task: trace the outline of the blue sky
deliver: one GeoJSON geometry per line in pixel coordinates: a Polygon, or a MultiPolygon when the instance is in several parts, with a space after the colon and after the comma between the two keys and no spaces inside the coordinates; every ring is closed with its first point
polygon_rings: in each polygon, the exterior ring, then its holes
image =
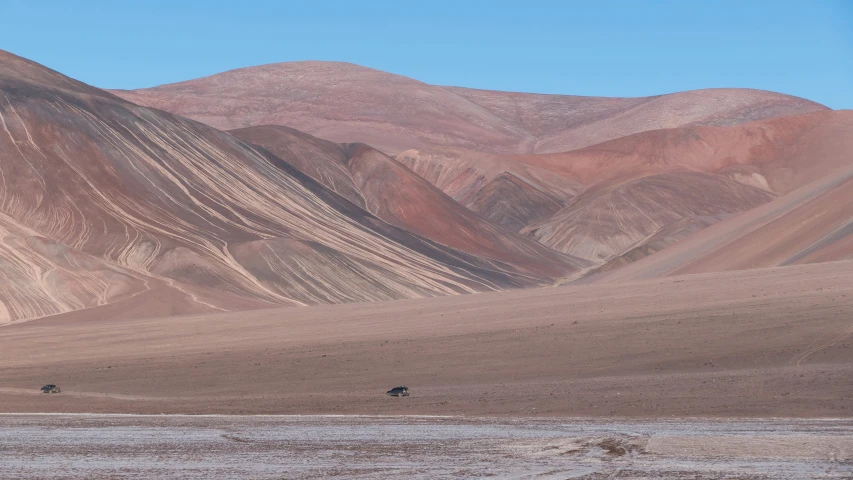
{"type": "Polygon", "coordinates": [[[303,1],[60,1],[0,0],[0,48],[29,58],[88,83],[105,88],[139,88],[199,77],[235,68],[273,62],[310,59],[347,61],[415,78],[434,84],[545,93],[612,96],[641,96],[708,87],[746,87],[772,90],[808,98],[835,108],[853,108],[853,0],[773,1],[512,1],[303,1]]]}

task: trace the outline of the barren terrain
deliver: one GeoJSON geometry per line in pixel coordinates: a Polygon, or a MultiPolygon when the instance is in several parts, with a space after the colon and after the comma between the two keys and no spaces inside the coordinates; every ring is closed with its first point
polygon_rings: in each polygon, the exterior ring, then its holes
{"type": "Polygon", "coordinates": [[[0,435],[0,478],[41,478],[46,470],[68,478],[139,477],[408,477],[627,478],[853,478],[853,111],[833,111],[811,101],[772,92],[743,89],[708,89],[641,98],[607,98],[525,94],[436,86],[356,65],[331,62],[298,62],[257,66],[151,89],[107,92],[0,49],[0,435]],[[407,384],[409,397],[388,397],[386,389],[407,384]],[[40,394],[44,384],[59,384],[62,394],[40,394]]]}
{"type": "Polygon", "coordinates": [[[240,416],[143,416],[5,415],[0,417],[0,473],[5,479],[43,478],[46,470],[62,472],[62,478],[180,478],[184,479],[235,478],[410,478],[613,479],[791,479],[849,479],[853,471],[853,423],[849,420],[743,420],[673,420],[579,419],[419,417],[240,416]]]}
{"type": "Polygon", "coordinates": [[[760,119],[827,110],[825,106],[804,99],[767,91],[744,89],[708,89],[637,98],[616,98],[516,93],[430,85],[410,78],[348,63],[306,61],[278,63],[237,69],[197,79],[145,89],[111,91],[136,104],[157,108],[200,121],[219,129],[231,129],[262,125],[286,126],[337,142],[364,142],[392,155],[413,148],[446,146],[498,153],[540,153],[568,151],[638,132],[691,125],[733,125],[760,119]]]}
{"type": "Polygon", "coordinates": [[[456,414],[493,415],[670,417],[674,416],[790,416],[835,417],[851,415],[853,355],[853,261],[682,276],[624,284],[568,286],[427,299],[133,320],[105,320],[96,308],[0,328],[0,411],[11,412],[456,414]],[[403,383],[413,390],[410,398],[388,398],[384,390],[403,383]],[[63,394],[39,395],[38,388],[47,383],[60,384],[63,394]]]}
{"type": "Polygon", "coordinates": [[[282,126],[255,126],[226,133],[186,118],[134,104],[15,55],[0,50],[0,324],[94,309],[104,320],[442,296],[562,284],[605,271],[608,280],[851,259],[849,184],[835,184],[850,171],[852,112],[831,111],[810,101],[773,93],[744,90],[685,92],[645,99],[610,99],[530,95],[441,88],[357,66],[312,62],[256,67],[147,91],[179,100],[164,107],[179,114],[186,94],[201,107],[212,97],[237,126],[243,113],[262,124],[264,109],[313,105],[307,117],[330,115],[338,127],[367,115],[375,120],[368,130],[407,143],[423,119],[441,140],[451,133],[473,142],[474,153],[449,140],[440,150],[408,149],[395,159],[364,143],[337,144],[282,126]],[[569,152],[539,156],[531,143],[561,135],[558,126],[582,130],[591,124],[620,138],[569,152]],[[514,155],[493,153],[499,145],[481,130],[514,134],[514,155]],[[692,248],[673,264],[667,250],[702,241],[717,251],[692,248]],[[650,256],[637,273],[622,267],[650,256]],[[224,88],[235,95],[226,101],[216,92],[224,88]],[[775,243],[766,255],[755,247],[775,243]],[[719,222],[710,235],[700,230],[719,222]]]}
{"type": "MultiPolygon", "coordinates": [[[[156,304],[169,299],[161,310],[143,316],[421,297],[546,284],[577,271],[585,263],[545,248],[533,240],[487,222],[387,157],[364,146],[368,154],[357,159],[366,178],[360,186],[367,192],[384,177],[408,178],[409,208],[398,212],[394,194],[367,196],[370,209],[400,225],[414,224],[442,244],[389,224],[289,164],[299,155],[289,153],[285,159],[202,124],[128,102],[10,53],[0,51],[0,305],[0,324],[100,306],[130,299],[156,304]],[[433,217],[432,223],[401,219],[408,213],[433,217]],[[380,203],[387,196],[391,205],[380,203]]],[[[303,151],[316,146],[304,135],[294,140],[303,151]]]]}
{"type": "MultiPolygon", "coordinates": [[[[521,231],[550,248],[595,262],[612,262],[607,268],[623,265],[658,251],[722,219],[751,209],[810,185],[829,184],[846,175],[853,162],[853,111],[825,111],[756,121],[729,127],[685,127],[642,132],[573,151],[544,155],[500,155],[454,149],[411,149],[395,158],[464,205],[497,223],[521,231]]],[[[814,219],[818,229],[828,233],[852,217],[843,210],[847,205],[821,200],[814,202],[835,210],[834,218],[814,219]]],[[[803,250],[813,247],[807,242],[817,236],[793,222],[785,232],[775,232],[779,240],[795,239],[803,250]]],[[[737,258],[743,243],[720,253],[737,258]]],[[[777,265],[769,262],[752,265],[743,262],[741,268],[777,265]]],[[[844,232],[838,233],[832,243],[841,243],[844,232]]],[[[811,255],[808,261],[821,261],[818,256],[811,255]]],[[[846,258],[836,253],[828,259],[846,258]]],[[[752,246],[762,247],[763,242],[752,242],[752,246]]],[[[813,245],[822,250],[826,245],[813,245]]]]}
{"type": "Polygon", "coordinates": [[[853,258],[853,167],[849,167],[810,183],[770,202],[720,222],[661,251],[630,264],[584,280],[596,282],[620,282],[671,275],[779,266],[848,259],[853,258]]]}

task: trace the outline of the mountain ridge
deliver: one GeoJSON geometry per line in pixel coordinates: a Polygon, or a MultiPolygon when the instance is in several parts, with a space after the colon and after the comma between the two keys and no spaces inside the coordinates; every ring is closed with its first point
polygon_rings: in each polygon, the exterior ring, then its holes
{"type": "Polygon", "coordinates": [[[574,149],[641,131],[689,125],[727,125],[788,114],[827,110],[825,106],[792,96],[752,89],[711,89],[671,93],[649,97],[617,98],[507,92],[431,85],[414,79],[349,63],[304,61],[275,63],[226,71],[200,78],[143,89],[110,91],[135,103],[177,113],[226,130],[262,125],[282,125],[340,143],[366,143],[388,154],[396,154],[409,149],[441,146],[472,149],[492,153],[546,153],[574,149]]]}
{"type": "MultiPolygon", "coordinates": [[[[442,245],[385,223],[266,150],[192,120],[130,103],[14,55],[3,52],[0,56],[0,177],[0,212],[29,229],[19,237],[33,245],[36,235],[50,240],[56,247],[39,247],[41,252],[78,252],[123,272],[131,272],[129,284],[149,282],[150,288],[136,297],[134,315],[145,315],[144,299],[153,306],[168,298],[161,311],[171,314],[288,305],[384,300],[474,292],[553,283],[544,270],[524,272],[507,263],[480,257],[442,245]]],[[[34,285],[38,288],[0,291],[6,323],[69,310],[64,292],[87,284],[78,280],[49,285],[42,280],[57,272],[61,255],[45,264],[43,253],[34,252],[0,266],[5,277],[15,285],[34,285]]],[[[88,297],[73,304],[73,308],[104,305],[103,281],[96,278],[90,282],[88,297]]],[[[577,270],[570,258],[555,256],[547,269],[562,276],[577,270]]],[[[87,277],[85,267],[66,263],[64,277],[87,277]]],[[[18,241],[8,258],[27,251],[18,241]]]]}

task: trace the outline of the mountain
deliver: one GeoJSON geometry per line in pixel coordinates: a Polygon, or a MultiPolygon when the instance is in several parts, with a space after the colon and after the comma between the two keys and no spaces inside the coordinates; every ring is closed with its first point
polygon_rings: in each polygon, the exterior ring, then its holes
{"type": "Polygon", "coordinates": [[[364,144],[337,144],[309,136],[285,127],[261,126],[230,131],[236,137],[263,147],[335,191],[341,191],[352,201],[388,223],[431,240],[481,257],[504,262],[520,271],[533,275],[559,276],[565,273],[567,265],[582,267],[586,263],[559,254],[518,233],[495,225],[463,206],[399,162],[364,144]],[[311,149],[299,151],[294,145],[312,145],[311,149]]]}
{"type": "Polygon", "coordinates": [[[553,196],[509,172],[505,172],[488,183],[478,192],[467,205],[472,211],[479,212],[494,222],[518,232],[530,223],[549,217],[561,209],[564,205],[564,199],[559,196],[553,196]]]}
{"type": "Polygon", "coordinates": [[[486,185],[503,175],[520,175],[536,195],[510,188],[501,189],[501,201],[492,203],[487,215],[499,222],[508,217],[507,223],[553,249],[601,263],[619,256],[621,262],[651,254],[721,219],[752,208],[850,165],[849,154],[853,132],[853,111],[825,111],[762,120],[729,127],[684,127],[643,132],[572,151],[553,154],[501,155],[444,148],[406,151],[396,157],[469,208],[477,208],[477,197],[495,197],[486,185]]]}
{"type": "Polygon", "coordinates": [[[516,231],[535,221],[547,218],[560,209],[575,195],[583,189],[583,185],[560,174],[518,160],[510,156],[454,149],[440,148],[426,151],[411,149],[399,154],[394,158],[452,197],[461,204],[494,222],[516,231]]]}
{"type": "Polygon", "coordinates": [[[686,171],[662,173],[629,180],[598,183],[572,199],[567,205],[543,222],[526,227],[522,232],[554,249],[594,261],[605,261],[624,252],[635,244],[653,235],[660,229],[686,218],[729,214],[744,211],[772,200],[774,195],[764,190],[711,173],[686,171]]]}
{"type": "MultiPolygon", "coordinates": [[[[0,323],[90,308],[95,319],[106,310],[126,316],[365,301],[453,294],[544,284],[575,272],[582,262],[554,253],[546,266],[512,256],[521,266],[460,251],[389,224],[274,154],[212,127],[158,110],[141,107],[9,53],[0,51],[0,227],[7,232],[0,247],[0,270],[5,281],[0,284],[0,323]]],[[[307,140],[297,147],[306,150],[318,147],[307,140]]]]}
{"type": "Polygon", "coordinates": [[[605,99],[505,93],[438,87],[352,65],[310,62],[256,67],[151,90],[117,93],[142,101],[154,92],[172,112],[141,106],[0,50],[0,324],[74,311],[91,312],[92,320],[228,310],[384,300],[467,293],[563,283],[588,273],[584,281],[611,281],[669,274],[782,265],[850,258],[850,153],[853,149],[853,111],[829,111],[814,103],[767,92],[736,90],[688,92],[645,99],[605,99]],[[282,112],[337,141],[328,141],[275,123],[282,112]],[[212,114],[205,121],[238,128],[227,132],[175,114],[190,106],[212,114]],[[614,135],[620,137],[560,153],[534,153],[589,142],[614,135]],[[242,125],[246,118],[271,125],[242,125]],[[372,140],[395,157],[367,145],[372,140]]]}
{"type": "MultiPolygon", "coordinates": [[[[715,224],[656,254],[640,259],[634,263],[593,276],[585,281],[608,283],[631,281],[647,278],[682,274],[716,272],[853,259],[853,154],[850,148],[843,153],[848,159],[848,167],[803,186],[771,202],[715,224]]],[[[848,141],[853,148],[853,137],[848,137],[848,141]]]]}
{"type": "Polygon", "coordinates": [[[583,185],[590,185],[610,179],[625,176],[635,176],[667,171],[673,168],[683,168],[722,174],[740,182],[753,185],[778,194],[783,194],[849,164],[849,158],[843,154],[853,125],[853,110],[818,112],[761,120],[730,127],[687,127],[657,130],[635,134],[580,149],[556,154],[511,156],[516,160],[556,173],[583,185]]]}
{"type": "Polygon", "coordinates": [[[519,153],[547,153],[569,151],[640,132],[686,126],[729,126],[757,120],[827,110],[824,106],[804,99],[761,90],[729,88],[704,89],[637,98],[605,98],[523,94],[454,88],[454,92],[509,119],[519,123],[536,138],[535,146],[519,153]]]}
{"type": "Polygon", "coordinates": [[[115,94],[135,103],[160,109],[191,118],[221,129],[233,129],[263,125],[280,125],[294,128],[325,139],[346,143],[359,142],[368,144],[388,154],[396,154],[406,150],[441,146],[495,153],[545,153],[571,150],[643,131],[692,125],[731,125],[772,117],[827,110],[824,106],[802,99],[772,92],[744,89],[710,89],[639,98],[613,98],[530,94],[435,86],[405,77],[347,63],[307,61],[271,64],[234,70],[198,79],[133,91],[113,90],[115,94]]]}
{"type": "MultiPolygon", "coordinates": [[[[244,127],[235,131],[284,125],[340,142],[361,142],[377,147],[487,222],[529,236],[549,248],[599,264],[639,249],[624,259],[665,247],[704,226],[767,202],[838,167],[823,161],[786,166],[802,140],[807,142],[813,125],[829,139],[840,134],[829,126],[835,113],[814,102],[771,92],[745,89],[706,89],[642,98],[613,98],[542,95],[433,86],[412,79],[354,65],[334,62],[291,62],[244,68],[189,81],[146,89],[114,92],[128,99],[225,128],[244,127]]],[[[401,223],[402,216],[385,211],[381,218],[425,237],[493,259],[509,258],[459,240],[486,237],[459,232],[455,243],[446,236],[430,236],[436,225],[417,230],[420,222],[401,223]]],[[[409,175],[394,176],[395,181],[377,181],[374,196],[380,197],[409,175]]],[[[315,177],[337,178],[336,167],[322,174],[327,164],[314,162],[315,177]]],[[[352,194],[358,187],[348,180],[340,180],[352,194]]],[[[415,196],[390,205],[416,204],[415,196]]],[[[447,203],[429,201],[443,206],[440,211],[455,210],[447,203]]],[[[390,196],[409,191],[405,187],[390,196]]],[[[270,147],[256,136],[255,142],[270,147]]],[[[449,225],[446,233],[459,230],[449,225]]]]}
{"type": "Polygon", "coordinates": [[[59,312],[83,309],[106,304],[115,300],[136,295],[149,289],[145,279],[131,270],[122,268],[50,240],[5,214],[0,214],[0,262],[2,273],[0,280],[0,296],[4,301],[0,303],[0,323],[14,319],[37,317],[59,312]]]}

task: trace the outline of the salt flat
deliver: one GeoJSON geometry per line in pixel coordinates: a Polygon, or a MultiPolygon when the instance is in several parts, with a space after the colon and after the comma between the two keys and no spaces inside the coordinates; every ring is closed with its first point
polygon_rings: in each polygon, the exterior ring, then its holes
{"type": "Polygon", "coordinates": [[[0,415],[0,476],[5,479],[44,478],[45,472],[65,478],[298,478],[490,478],[765,479],[851,478],[853,471],[853,420],[823,419],[727,419],[635,420],[388,416],[215,416],[51,415],[0,415]]]}

